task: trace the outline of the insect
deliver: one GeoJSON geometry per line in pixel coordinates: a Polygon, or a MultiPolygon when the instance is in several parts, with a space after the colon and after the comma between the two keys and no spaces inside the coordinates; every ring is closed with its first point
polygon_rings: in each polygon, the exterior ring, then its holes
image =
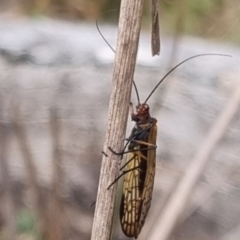
{"type": "MultiPolygon", "coordinates": [[[[177,68],[184,63],[194,58],[205,56],[225,56],[230,57],[229,55],[221,54],[214,54],[201,54],[190,57],[181,62],[171,69],[157,84],[150,93],[144,102],[140,104],[140,100],[137,88],[135,83],[133,80],[133,85],[135,89],[138,101],[138,105],[136,107],[136,113],[134,112],[132,104],[130,104],[131,114],[131,119],[136,123],[130,135],[126,140],[127,141],[122,152],[120,153],[115,152],[110,146],[109,149],[115,154],[120,155],[127,154],[126,163],[119,170],[123,172],[109,185],[108,189],[123,176],[124,176],[121,200],[120,209],[120,221],[123,232],[127,236],[137,238],[141,231],[151,205],[152,196],[154,181],[156,161],[157,123],[157,119],[150,116],[150,108],[147,102],[160,85],[167,77],[170,74],[177,68]]],[[[97,22],[96,23],[97,29],[104,40],[112,50],[114,52],[114,50],[104,37],[99,28],[97,22]]]]}
{"type": "Polygon", "coordinates": [[[137,238],[143,226],[151,204],[155,172],[156,156],[157,124],[157,120],[151,117],[149,111],[149,106],[145,103],[136,106],[137,111],[135,114],[132,109],[131,117],[136,123],[129,138],[127,161],[123,185],[122,196],[120,208],[120,220],[122,229],[125,235],[129,237],[133,237],[137,238]]]}

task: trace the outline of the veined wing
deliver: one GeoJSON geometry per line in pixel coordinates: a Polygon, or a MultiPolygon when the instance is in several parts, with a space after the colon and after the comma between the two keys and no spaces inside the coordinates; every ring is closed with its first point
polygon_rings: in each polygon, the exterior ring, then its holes
{"type": "Polygon", "coordinates": [[[123,186],[123,192],[120,209],[120,218],[122,229],[126,236],[131,237],[137,238],[144,224],[151,202],[153,186],[155,171],[155,161],[156,157],[155,155],[156,149],[146,150],[140,150],[153,146],[155,147],[156,143],[157,127],[154,122],[154,126],[150,129],[148,138],[148,142],[145,144],[142,142],[134,147],[134,152],[129,153],[127,161],[129,161],[126,167],[126,171],[130,171],[125,175],[123,186]]]}
{"type": "MultiPolygon", "coordinates": [[[[139,188],[139,184],[140,168],[139,169],[141,159],[140,158],[137,154],[137,152],[133,152],[128,154],[128,158],[127,161],[131,160],[127,166],[126,167],[126,171],[131,170],[125,175],[123,185],[123,189],[120,210],[120,218],[122,229],[126,236],[130,237],[134,237],[137,235],[137,231],[138,221],[140,215],[139,208],[141,200],[139,196],[140,196],[139,188]]],[[[135,148],[135,149],[139,148],[139,146],[135,148]]]]}
{"type": "MultiPolygon", "coordinates": [[[[140,217],[139,219],[137,232],[139,234],[145,222],[145,220],[151,205],[152,196],[154,181],[155,174],[156,156],[156,149],[152,149],[147,151],[147,170],[142,196],[140,196],[141,200],[140,213],[140,217]]],[[[151,128],[149,136],[149,144],[156,146],[157,132],[157,126],[156,124],[151,128]]]]}

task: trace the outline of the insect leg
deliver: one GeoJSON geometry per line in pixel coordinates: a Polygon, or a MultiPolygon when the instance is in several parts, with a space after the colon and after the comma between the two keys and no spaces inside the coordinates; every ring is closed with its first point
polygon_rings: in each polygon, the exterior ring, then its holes
{"type": "Polygon", "coordinates": [[[139,166],[132,168],[128,170],[124,171],[111,183],[107,189],[109,190],[110,187],[114,184],[123,176],[129,172],[134,170],[140,168],[139,166]]]}
{"type": "Polygon", "coordinates": [[[92,202],[94,203],[89,204],[89,207],[93,207],[96,203],[96,201],[92,202]]]}
{"type": "Polygon", "coordinates": [[[108,147],[109,150],[116,155],[122,155],[122,156],[127,153],[132,152],[132,150],[130,151],[124,151],[119,153],[115,151],[110,147],[108,147]]]}
{"type": "Polygon", "coordinates": [[[103,151],[100,152],[106,157],[108,157],[108,155],[103,151]]]}
{"type": "MultiPolygon", "coordinates": [[[[127,141],[127,142],[124,147],[122,152],[119,152],[119,153],[114,150],[110,147],[108,147],[109,150],[116,155],[123,155],[123,154],[131,152],[132,151],[125,151],[125,150],[130,143],[132,140],[132,142],[136,142],[136,144],[138,140],[135,140],[132,138],[136,137],[141,138],[141,137],[140,133],[141,134],[152,128],[153,125],[151,124],[150,126],[146,128],[136,132],[130,135],[129,138],[124,139],[127,141]]],[[[104,152],[103,154],[106,156],[104,152]]],[[[145,150],[147,149],[142,149],[145,150]]]]}
{"type": "MultiPolygon", "coordinates": [[[[111,183],[107,189],[109,189],[115,182],[119,180],[119,178],[120,178],[129,171],[136,169],[138,167],[134,167],[136,168],[133,168],[127,171],[125,171],[119,176],[117,176],[119,177],[115,179],[113,183],[111,183]]],[[[135,157],[135,155],[133,155],[133,156],[130,160],[126,161],[128,162],[124,164],[120,169],[120,171],[130,163],[135,157]]],[[[89,204],[90,207],[94,206],[96,203],[96,201],[92,202],[94,203],[89,204]]],[[[104,152],[101,153],[106,154],[104,152]]]]}
{"type": "MultiPolygon", "coordinates": [[[[130,140],[135,142],[138,143],[143,144],[149,146],[151,146],[146,148],[141,148],[141,152],[143,149],[143,151],[147,151],[152,150],[157,148],[157,146],[155,145],[150,144],[146,142],[134,140],[130,140]]],[[[128,153],[134,152],[138,152],[140,150],[138,149],[133,149],[120,153],[115,152],[110,146],[109,149],[109,150],[115,154],[116,155],[122,155],[128,153]]]]}
{"type": "Polygon", "coordinates": [[[120,169],[120,171],[126,167],[136,156],[137,155],[133,155],[133,157],[126,162],[120,169]]]}
{"type": "Polygon", "coordinates": [[[108,147],[109,150],[116,155],[122,155],[122,158],[125,153],[126,153],[125,150],[129,144],[131,140],[127,140],[126,138],[127,141],[124,147],[122,152],[119,152],[119,153],[115,151],[110,147],[108,147]]]}

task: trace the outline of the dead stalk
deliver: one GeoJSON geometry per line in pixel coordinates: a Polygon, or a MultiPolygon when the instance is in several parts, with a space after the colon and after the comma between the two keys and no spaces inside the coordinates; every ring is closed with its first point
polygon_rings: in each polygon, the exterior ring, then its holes
{"type": "Polygon", "coordinates": [[[132,82],[134,74],[139,37],[141,25],[141,20],[143,9],[143,4],[144,0],[132,1],[126,0],[122,0],[121,5],[119,23],[118,36],[114,67],[112,85],[112,89],[109,106],[108,121],[104,147],[103,149],[107,156],[103,155],[98,191],[96,206],[92,230],[91,240],[108,240],[111,238],[113,222],[113,217],[117,184],[114,184],[108,191],[107,188],[114,180],[118,173],[118,167],[122,157],[114,154],[108,149],[110,145],[116,152],[122,152],[126,129],[127,120],[131,91],[132,82]]]}
{"type": "Polygon", "coordinates": [[[1,175],[2,177],[1,182],[3,190],[3,202],[2,202],[4,207],[3,211],[5,222],[5,227],[3,235],[5,239],[14,240],[16,239],[16,208],[14,202],[13,189],[13,185],[12,180],[10,175],[10,171],[8,163],[9,140],[9,126],[4,124],[5,123],[0,123],[0,165],[1,175]]]}

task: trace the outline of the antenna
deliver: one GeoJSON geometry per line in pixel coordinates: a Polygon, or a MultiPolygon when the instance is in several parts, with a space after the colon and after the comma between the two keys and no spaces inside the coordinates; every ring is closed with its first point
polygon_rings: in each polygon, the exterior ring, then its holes
{"type": "MultiPolygon", "coordinates": [[[[114,49],[107,40],[102,33],[99,27],[98,22],[98,18],[96,21],[96,26],[99,33],[102,38],[105,42],[110,48],[115,54],[116,52],[114,49]]],[[[136,84],[134,80],[133,79],[133,84],[135,91],[138,103],[139,106],[140,103],[140,99],[136,84]]],[[[117,10],[118,9],[114,9],[106,11],[104,13],[112,12],[117,10]]]]}
{"type": "Polygon", "coordinates": [[[158,83],[150,93],[146,99],[144,103],[148,103],[147,102],[152,95],[156,90],[161,83],[165,80],[167,76],[171,74],[174,70],[184,63],[194,58],[205,56],[217,56],[232,57],[231,55],[223,54],[210,53],[208,54],[201,54],[195,55],[184,60],[171,69],[168,73],[164,75],[164,76],[158,83]]]}

